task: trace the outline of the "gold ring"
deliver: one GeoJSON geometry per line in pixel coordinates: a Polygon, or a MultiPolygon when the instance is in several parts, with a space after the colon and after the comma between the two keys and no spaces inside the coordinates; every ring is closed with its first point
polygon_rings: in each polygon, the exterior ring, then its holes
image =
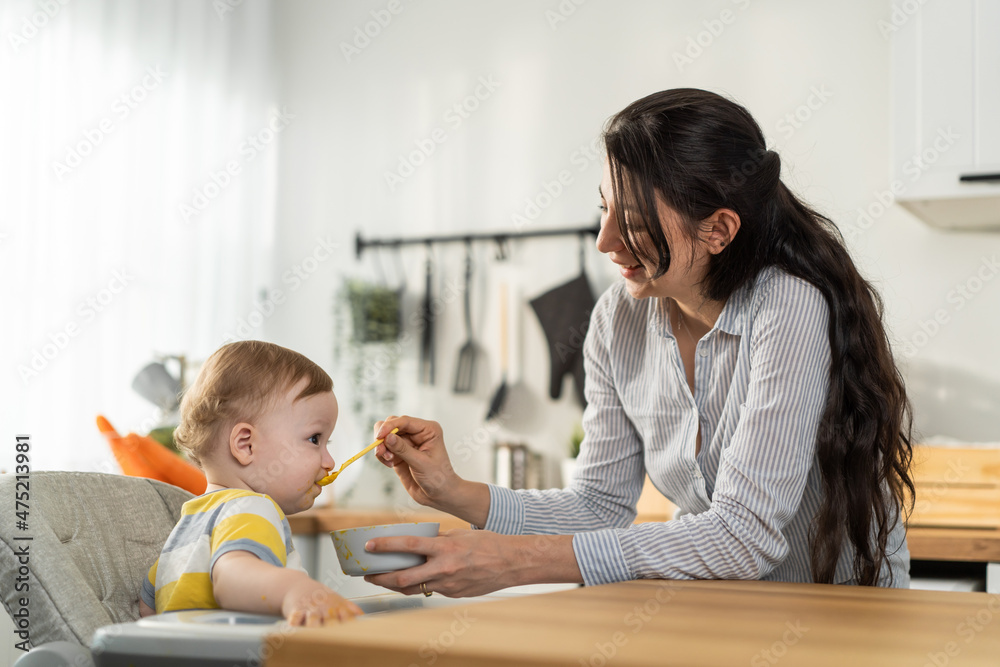
{"type": "Polygon", "coordinates": [[[420,588],[423,593],[424,597],[430,597],[433,593],[433,591],[428,591],[426,586],[426,582],[422,582],[420,585],[420,588]]]}

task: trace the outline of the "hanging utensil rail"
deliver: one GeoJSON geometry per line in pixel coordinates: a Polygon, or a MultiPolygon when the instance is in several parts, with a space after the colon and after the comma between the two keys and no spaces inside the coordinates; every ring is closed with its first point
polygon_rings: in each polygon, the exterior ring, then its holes
{"type": "Polygon", "coordinates": [[[535,230],[520,232],[496,232],[448,234],[433,236],[398,238],[364,239],[359,231],[356,235],[356,254],[359,259],[366,249],[381,247],[397,248],[406,245],[424,244],[429,245],[447,243],[484,241],[492,241],[502,248],[508,241],[529,238],[590,234],[597,236],[600,230],[600,223],[582,227],[558,229],[535,230]]]}

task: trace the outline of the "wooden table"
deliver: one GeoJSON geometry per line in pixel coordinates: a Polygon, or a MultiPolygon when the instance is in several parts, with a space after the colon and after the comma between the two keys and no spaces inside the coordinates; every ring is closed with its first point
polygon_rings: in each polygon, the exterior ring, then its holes
{"type": "Polygon", "coordinates": [[[666,581],[644,580],[472,604],[382,615],[338,626],[298,630],[268,638],[267,667],[302,667],[335,663],[355,667],[437,667],[518,665],[579,667],[688,665],[695,666],[722,665],[840,667],[862,665],[893,667],[996,665],[1000,662],[1000,595],[749,581],[666,581]]]}

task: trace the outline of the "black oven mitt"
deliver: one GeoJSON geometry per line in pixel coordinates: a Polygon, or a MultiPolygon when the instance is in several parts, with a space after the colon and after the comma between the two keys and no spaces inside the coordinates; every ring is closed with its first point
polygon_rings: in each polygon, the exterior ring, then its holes
{"type": "Polygon", "coordinates": [[[584,391],[585,374],[583,360],[583,346],[595,300],[586,276],[582,274],[569,282],[555,288],[530,301],[532,307],[543,329],[549,348],[551,366],[550,381],[550,396],[554,399],[560,398],[564,376],[568,373],[573,373],[576,395],[581,405],[586,406],[584,391]]]}

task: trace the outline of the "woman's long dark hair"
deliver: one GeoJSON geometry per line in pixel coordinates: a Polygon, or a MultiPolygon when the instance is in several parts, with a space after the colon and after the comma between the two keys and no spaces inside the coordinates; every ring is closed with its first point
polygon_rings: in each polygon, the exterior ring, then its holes
{"type": "Polygon", "coordinates": [[[877,585],[885,559],[888,536],[910,498],[906,516],[912,511],[913,485],[909,472],[912,455],[912,412],[882,322],[883,306],[879,295],[857,270],[834,223],[801,202],[780,180],[780,156],[767,149],[761,129],[745,108],[721,96],[698,89],[676,89],[658,92],[633,103],[611,118],[603,135],[619,209],[635,213],[617,216],[623,242],[634,257],[657,262],[657,278],[669,269],[671,254],[657,212],[657,196],[681,215],[683,235],[696,244],[701,222],[723,207],[738,213],[742,227],[719,254],[711,255],[701,291],[707,299],[723,302],[740,287],[755,280],[761,270],[772,264],[816,286],[828,303],[831,358],[829,392],[817,434],[816,453],[822,475],[824,498],[811,533],[811,563],[814,582],[831,584],[845,538],[854,549],[853,573],[858,585],[877,585]]]}

